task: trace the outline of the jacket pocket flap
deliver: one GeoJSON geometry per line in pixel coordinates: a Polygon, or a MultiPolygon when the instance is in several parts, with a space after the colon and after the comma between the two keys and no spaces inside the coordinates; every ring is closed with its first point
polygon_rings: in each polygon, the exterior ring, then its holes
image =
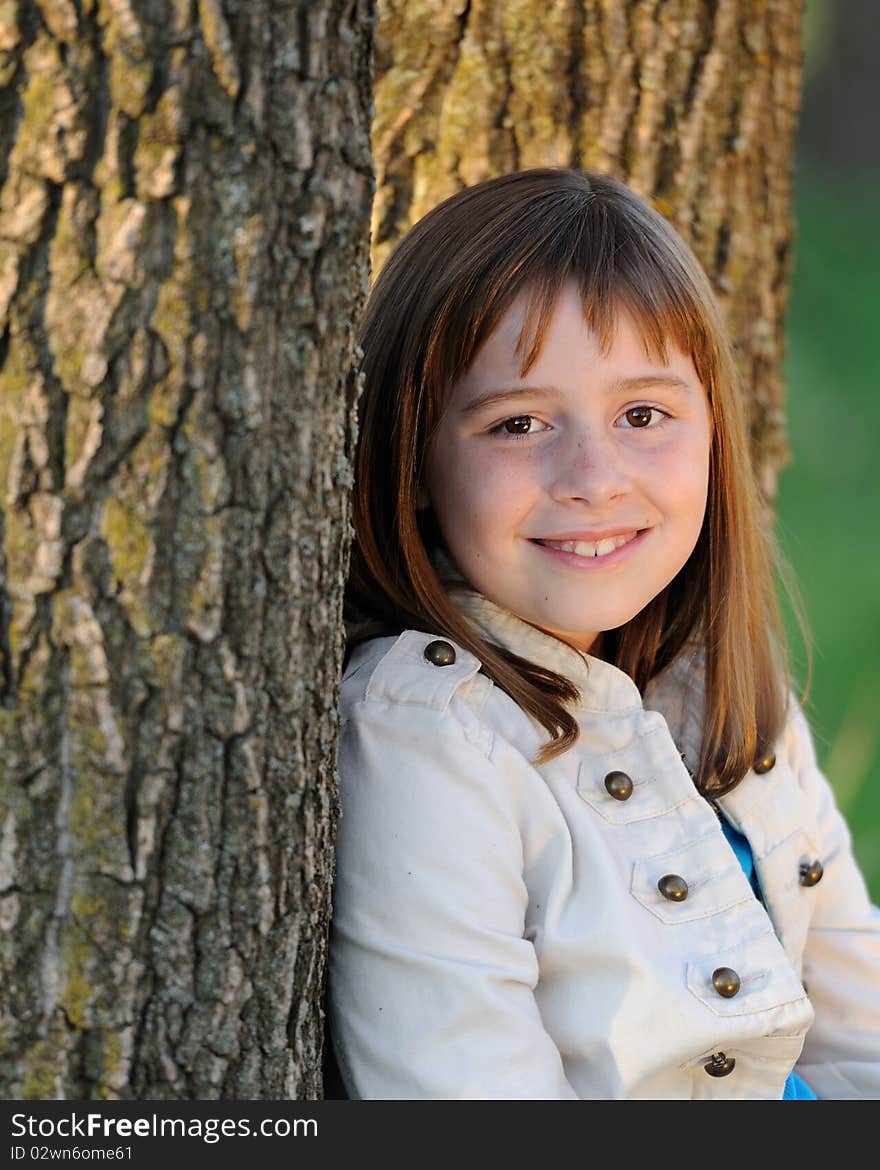
{"type": "Polygon", "coordinates": [[[603,819],[612,824],[627,824],[663,815],[691,800],[698,799],[693,783],[668,731],[665,721],[645,732],[635,736],[614,752],[593,755],[581,762],[577,778],[577,792],[603,819]],[[612,773],[621,773],[632,783],[630,794],[623,799],[614,799],[605,783],[612,773]]]}
{"type": "Polygon", "coordinates": [[[735,856],[725,840],[719,825],[716,831],[678,849],[635,861],[631,886],[631,894],[654,915],[667,923],[689,922],[717,914],[737,904],[755,900],[747,879],[735,856]]]}
{"type": "Polygon", "coordinates": [[[686,979],[688,990],[717,1016],[730,1017],[766,1011],[799,1001],[807,1002],[806,993],[775,934],[769,931],[738,944],[734,947],[695,958],[688,962],[686,979]],[[720,994],[713,980],[715,973],[724,968],[734,970],[739,980],[738,990],[730,998],[720,994]]]}

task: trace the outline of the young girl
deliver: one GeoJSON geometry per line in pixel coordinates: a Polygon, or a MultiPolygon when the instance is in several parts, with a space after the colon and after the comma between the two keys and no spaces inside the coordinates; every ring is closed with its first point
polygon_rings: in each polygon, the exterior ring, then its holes
{"type": "Polygon", "coordinates": [[[341,689],[340,802],[328,997],[333,1046],[346,1093],[352,1098],[793,1099],[880,1097],[880,926],[789,677],[775,596],[775,553],[750,466],[744,411],[730,346],[709,283],[690,250],[661,215],[613,177],[552,167],[514,173],[465,189],[436,207],[409,231],[380,272],[366,308],[360,340],[364,353],[351,567],[345,613],[349,642],[341,689]]]}

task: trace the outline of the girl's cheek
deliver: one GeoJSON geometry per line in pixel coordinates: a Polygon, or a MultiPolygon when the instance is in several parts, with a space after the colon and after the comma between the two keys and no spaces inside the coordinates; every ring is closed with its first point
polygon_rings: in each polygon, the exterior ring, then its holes
{"type": "Polygon", "coordinates": [[[479,450],[475,450],[468,462],[469,467],[477,474],[484,476],[491,475],[494,481],[506,479],[513,480],[532,473],[528,470],[538,465],[541,457],[534,449],[528,452],[521,449],[529,445],[525,442],[519,443],[515,440],[509,441],[509,446],[512,450],[504,448],[503,441],[498,440],[497,444],[491,444],[479,450]]]}

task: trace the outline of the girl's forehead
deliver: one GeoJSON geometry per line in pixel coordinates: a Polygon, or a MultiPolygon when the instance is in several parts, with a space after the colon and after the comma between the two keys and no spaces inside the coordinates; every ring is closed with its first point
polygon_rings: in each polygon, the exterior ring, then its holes
{"type": "MultiPolygon", "coordinates": [[[[528,324],[533,329],[537,326],[540,303],[538,291],[528,287],[519,291],[507,305],[495,323],[491,333],[484,341],[480,349],[494,349],[506,351],[528,340],[523,333],[528,324]]],[[[570,315],[575,308],[582,314],[580,293],[573,281],[569,280],[562,285],[552,307],[548,323],[549,330],[564,315],[570,315]]]]}
{"type": "MultiPolygon", "coordinates": [[[[538,305],[536,292],[530,288],[518,293],[500,316],[491,333],[478,348],[469,367],[502,364],[520,367],[533,340],[538,323],[538,305]]],[[[537,361],[555,344],[565,349],[576,342],[582,357],[585,351],[597,358],[607,356],[602,337],[589,321],[580,289],[572,278],[563,283],[548,318],[537,361]]],[[[655,357],[648,344],[648,328],[622,302],[618,301],[609,306],[607,343],[609,349],[623,337],[628,345],[637,347],[645,357],[655,357]]],[[[668,341],[672,348],[677,348],[671,337],[668,341]]]]}

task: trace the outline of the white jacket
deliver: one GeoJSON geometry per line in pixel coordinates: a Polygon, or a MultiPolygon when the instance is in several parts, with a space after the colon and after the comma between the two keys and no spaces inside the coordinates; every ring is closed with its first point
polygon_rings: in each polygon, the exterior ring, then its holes
{"type": "Polygon", "coordinates": [[[685,762],[697,760],[701,723],[700,657],[680,658],[649,684],[643,700],[631,677],[605,661],[578,652],[470,591],[455,597],[489,640],[574,679],[582,690],[575,747],[540,768],[529,763],[548,734],[480,671],[480,661],[453,642],[454,662],[436,666],[424,653],[436,637],[414,630],[364,643],[352,655],[341,686],[340,806],[327,995],[335,1055],[349,1096],[364,1099],[779,1099],[793,1067],[822,1098],[880,1098],[880,920],[852,855],[850,835],[815,758],[810,732],[796,701],[769,772],[749,775],[718,804],[752,847],[765,905],[755,897],[711,806],[695,789],[685,762]],[[622,800],[609,795],[604,779],[615,770],[632,778],[632,795],[622,800]],[[688,883],[684,900],[667,900],[657,886],[664,875],[679,875],[688,883]],[[723,967],[737,972],[740,989],[730,997],[718,993],[712,975],[723,967]],[[818,860],[825,869],[818,884],[804,885],[800,868],[818,860]]]}

